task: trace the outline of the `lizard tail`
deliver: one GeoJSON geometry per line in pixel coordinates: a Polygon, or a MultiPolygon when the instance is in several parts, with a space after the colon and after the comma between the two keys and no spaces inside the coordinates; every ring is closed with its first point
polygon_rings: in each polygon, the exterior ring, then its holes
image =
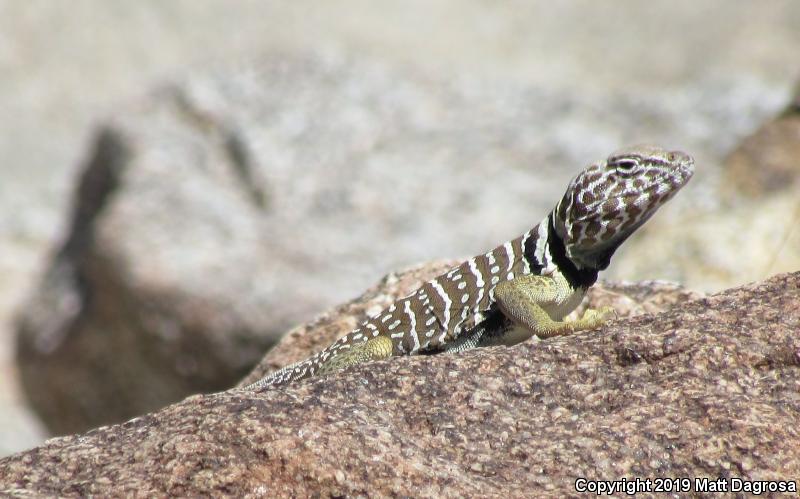
{"type": "Polygon", "coordinates": [[[351,366],[374,360],[384,359],[391,356],[394,348],[392,340],[386,336],[375,336],[369,339],[364,336],[360,329],[356,329],[338,340],[325,349],[309,358],[295,363],[278,370],[258,381],[249,385],[244,389],[256,389],[283,385],[317,375],[326,375],[351,366]]]}
{"type": "Polygon", "coordinates": [[[313,376],[312,367],[315,363],[315,357],[311,358],[288,365],[253,383],[243,388],[247,390],[253,390],[268,387],[272,387],[284,385],[292,382],[313,376]]]}
{"type": "Polygon", "coordinates": [[[351,332],[316,354],[308,358],[286,366],[247,386],[244,388],[250,390],[284,385],[296,381],[311,377],[319,373],[326,363],[344,344],[348,344],[354,332],[351,332]]]}

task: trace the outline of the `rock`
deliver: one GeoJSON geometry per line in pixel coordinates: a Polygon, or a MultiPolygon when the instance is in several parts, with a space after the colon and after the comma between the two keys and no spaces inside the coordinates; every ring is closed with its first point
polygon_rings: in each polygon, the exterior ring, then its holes
{"type": "MultiPolygon", "coordinates": [[[[120,108],[98,131],[77,191],[70,232],[55,254],[39,287],[18,319],[18,359],[23,387],[34,408],[54,433],[63,434],[117,421],[158,408],[191,393],[220,390],[237,382],[285,331],[365,288],[386,270],[445,255],[476,254],[528,229],[550,210],[574,172],[624,144],[660,137],[665,145],[678,145],[701,157],[722,146],[716,135],[735,135],[743,120],[728,119],[726,113],[742,115],[741,104],[727,105],[733,93],[714,84],[691,91],[669,88],[638,93],[616,86],[581,92],[423,73],[414,68],[331,54],[279,53],[235,69],[220,67],[163,85],[142,99],[120,108]]],[[[649,261],[645,272],[624,278],[675,278],[672,260],[649,261]]],[[[664,240],[658,233],[658,244],[680,251],[681,240],[664,240]]]]}
{"type": "Polygon", "coordinates": [[[19,495],[220,495],[299,496],[528,497],[535,494],[574,495],[576,478],[684,477],[739,478],[750,480],[793,480],[800,475],[800,402],[796,394],[800,378],[800,272],[693,300],[654,315],[643,315],[611,322],[604,329],[520,345],[475,350],[460,354],[395,358],[277,389],[258,391],[236,389],[212,395],[197,395],[149,415],[79,435],[54,439],[37,448],[0,460],[0,490],[19,495]]]}
{"type": "Polygon", "coordinates": [[[761,198],[774,195],[779,192],[791,190],[796,192],[800,170],[800,85],[793,100],[784,111],[772,120],[764,124],[750,136],[742,140],[726,160],[723,166],[723,188],[727,198],[731,204],[738,202],[741,195],[751,198],[761,198]]]}

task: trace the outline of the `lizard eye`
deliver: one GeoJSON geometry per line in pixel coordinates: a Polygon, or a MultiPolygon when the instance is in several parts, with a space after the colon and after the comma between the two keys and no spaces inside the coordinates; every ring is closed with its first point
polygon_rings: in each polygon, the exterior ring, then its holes
{"type": "Polygon", "coordinates": [[[629,176],[635,174],[638,170],[639,164],[636,160],[628,158],[621,158],[614,161],[613,165],[618,173],[624,176],[629,176]]]}

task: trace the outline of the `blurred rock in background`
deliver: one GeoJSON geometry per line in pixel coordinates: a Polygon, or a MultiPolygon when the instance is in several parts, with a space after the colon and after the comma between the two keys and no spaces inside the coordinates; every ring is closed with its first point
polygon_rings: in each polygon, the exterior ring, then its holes
{"type": "Polygon", "coordinates": [[[751,199],[762,199],[779,195],[783,192],[790,191],[797,192],[797,185],[800,178],[800,84],[794,98],[783,112],[759,127],[754,133],[743,140],[726,159],[723,170],[724,188],[723,192],[729,204],[735,204],[743,195],[751,199]]]}
{"type": "MultiPolygon", "coordinates": [[[[645,141],[685,149],[699,160],[693,184],[621,251],[607,276],[631,279],[669,278],[707,291],[797,268],[796,210],[788,190],[778,196],[771,181],[755,199],[750,188],[726,179],[762,165],[720,167],[739,141],[786,106],[800,69],[794,62],[800,45],[800,5],[790,2],[622,3],[614,10],[586,1],[494,4],[442,1],[404,3],[401,9],[365,2],[288,4],[276,2],[78,2],[55,6],[50,2],[0,3],[0,364],[0,454],[33,445],[44,433],[25,411],[12,364],[12,312],[17,305],[20,363],[25,392],[52,432],[63,433],[129,417],[196,392],[230,387],[287,328],[359,293],[389,271],[421,260],[474,254],[526,229],[545,214],[575,171],[622,145],[645,141]]],[[[796,148],[796,136],[784,132],[775,147],[796,148]]]]}

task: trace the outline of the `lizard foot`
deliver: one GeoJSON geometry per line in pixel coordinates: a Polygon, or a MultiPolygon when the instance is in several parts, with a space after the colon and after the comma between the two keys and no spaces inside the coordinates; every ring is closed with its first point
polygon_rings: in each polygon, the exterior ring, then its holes
{"type": "Polygon", "coordinates": [[[616,311],[611,306],[605,306],[598,309],[587,309],[580,320],[575,325],[575,329],[593,329],[602,325],[611,318],[617,316],[616,311]]]}

